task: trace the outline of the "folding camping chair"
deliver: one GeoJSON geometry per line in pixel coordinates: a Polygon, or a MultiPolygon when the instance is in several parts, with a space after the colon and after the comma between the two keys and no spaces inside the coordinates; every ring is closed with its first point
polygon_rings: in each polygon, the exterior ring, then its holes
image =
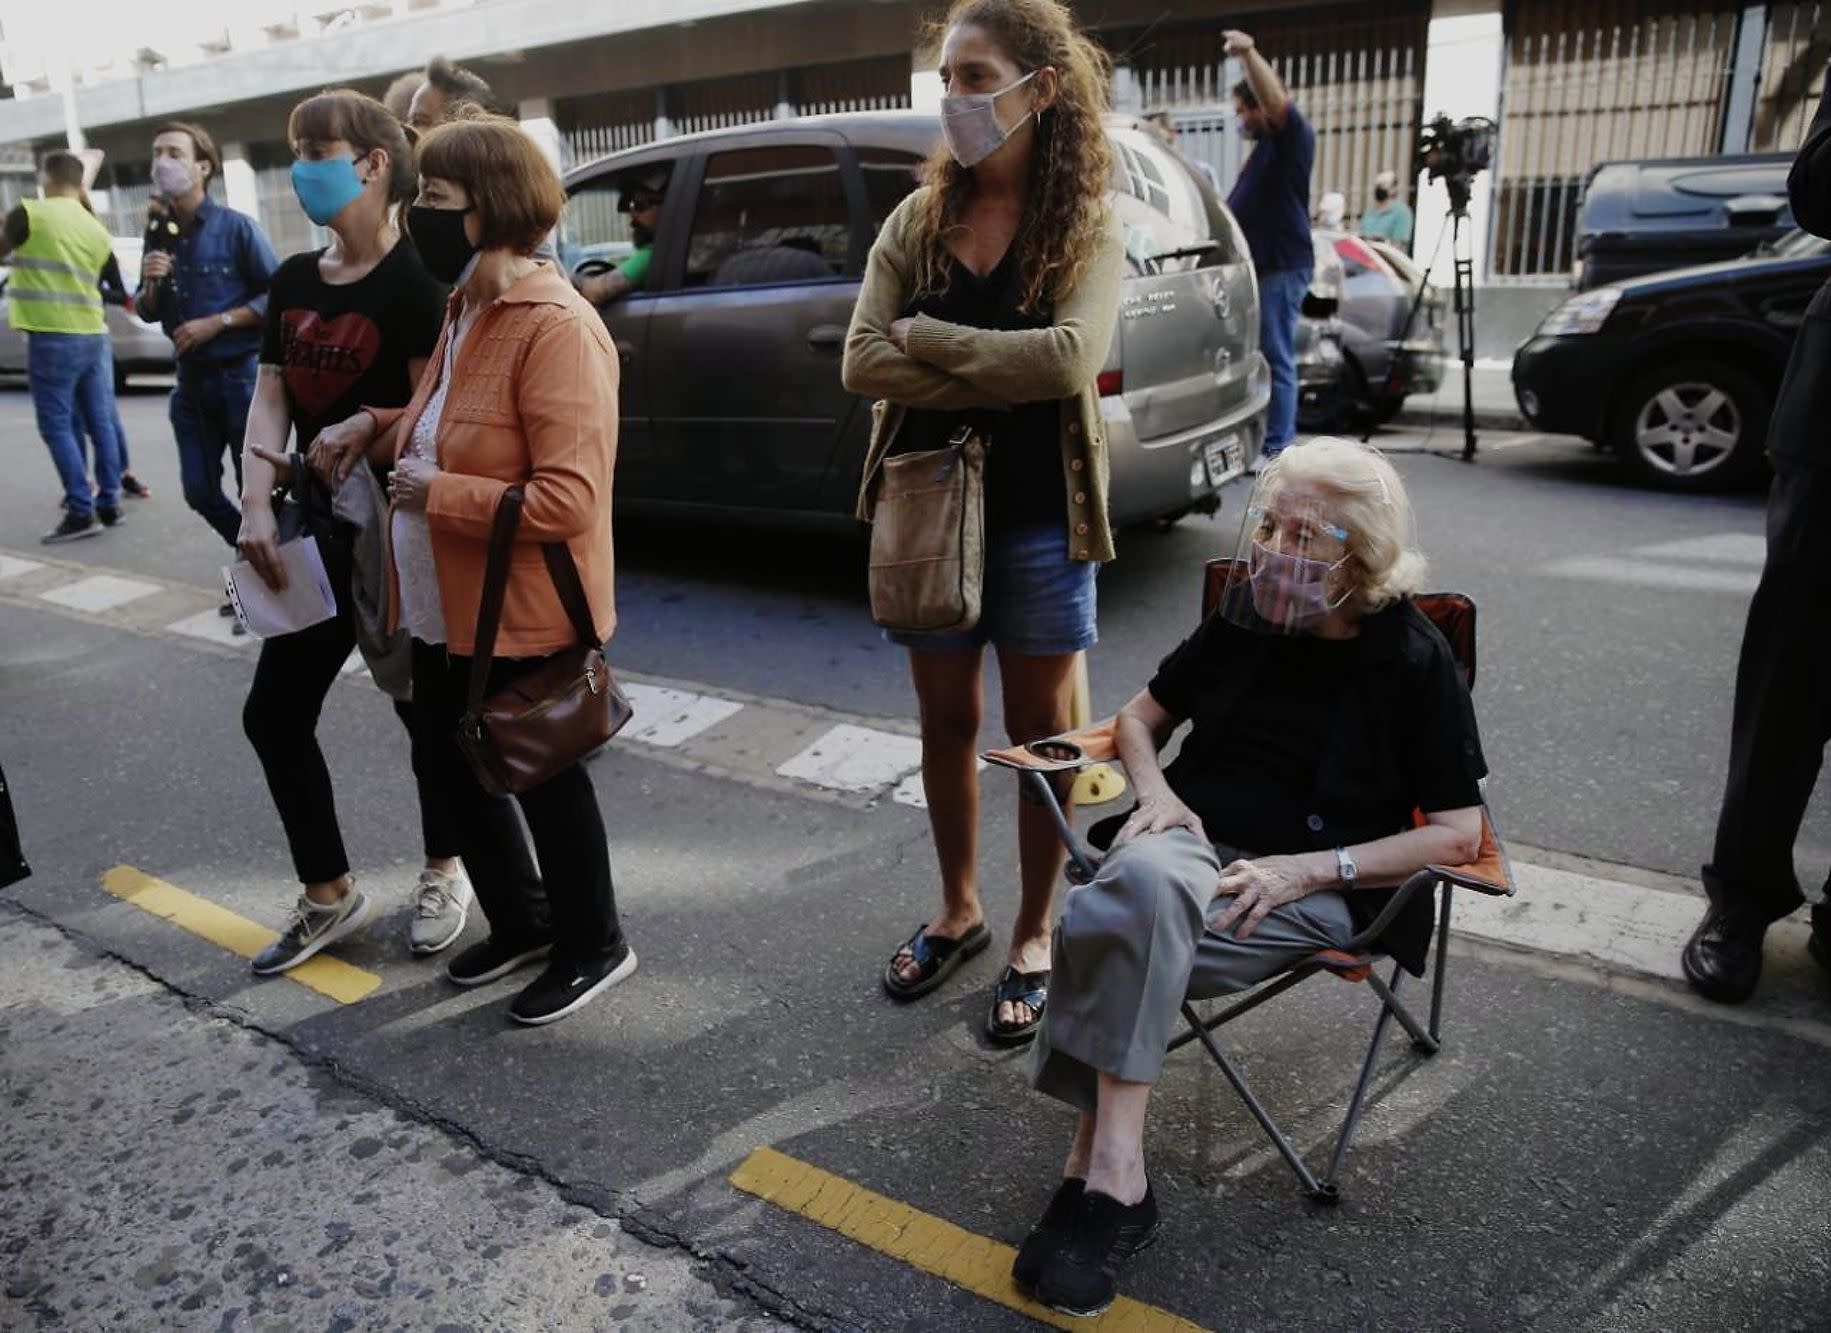
{"type": "MultiPolygon", "coordinates": [[[[1495,896],[1512,896],[1516,891],[1510,867],[1484,802],[1481,850],[1476,862],[1460,866],[1430,866],[1408,878],[1373,922],[1339,950],[1323,950],[1244,992],[1206,1019],[1189,1000],[1181,1010],[1189,1029],[1168,1043],[1172,1051],[1195,1040],[1202,1044],[1313,1200],[1336,1203],[1340,1172],[1373,1079],[1383,1039],[1394,1017],[1411,1037],[1414,1048],[1427,1057],[1439,1050],[1453,890],[1458,887],[1495,896]],[[1380,1012],[1325,1175],[1318,1179],[1215,1040],[1214,1031],[1321,972],[1349,982],[1366,982],[1380,1002],[1380,1012]],[[1429,1023],[1424,1025],[1397,996],[1405,973],[1395,960],[1388,981],[1375,970],[1386,957],[1374,943],[1414,896],[1441,884],[1429,1023]]],[[[1097,863],[1066,818],[1051,778],[1089,764],[1117,760],[1114,718],[1089,727],[1027,745],[985,753],[987,762],[1017,771],[1034,796],[1050,813],[1071,857],[1070,876],[1084,883],[1096,873],[1097,863]]],[[[1471,689],[1475,680],[1475,606],[1462,594],[1436,593],[1416,596],[1415,603],[1443,633],[1471,689]]],[[[1230,583],[1246,575],[1240,561],[1217,558],[1205,566],[1203,617],[1213,612],[1230,583]]]]}

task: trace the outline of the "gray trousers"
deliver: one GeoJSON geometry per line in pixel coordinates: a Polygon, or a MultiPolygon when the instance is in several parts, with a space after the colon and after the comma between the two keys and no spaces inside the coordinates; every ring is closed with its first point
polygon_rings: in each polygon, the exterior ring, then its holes
{"type": "Polygon", "coordinates": [[[1047,1007],[1031,1056],[1030,1077],[1036,1089],[1089,1113],[1096,1109],[1097,1071],[1131,1082],[1156,1083],[1185,999],[1202,999],[1247,989],[1321,949],[1342,947],[1356,932],[1342,893],[1322,891],[1273,910],[1245,940],[1208,930],[1208,921],[1232,900],[1212,897],[1223,864],[1215,849],[1185,829],[1136,838],[1107,857],[1093,882],[1069,890],[1056,932],[1047,1007]]]}

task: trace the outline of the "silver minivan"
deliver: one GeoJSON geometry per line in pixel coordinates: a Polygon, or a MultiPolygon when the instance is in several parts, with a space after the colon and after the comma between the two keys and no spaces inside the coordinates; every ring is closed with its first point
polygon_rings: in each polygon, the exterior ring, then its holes
{"type": "MultiPolygon", "coordinates": [[[[774,519],[800,526],[849,526],[869,430],[869,405],[844,391],[839,363],[866,256],[881,221],[916,184],[916,170],[940,138],[937,117],[911,112],[873,112],[765,122],[660,141],[608,156],[569,172],[560,256],[573,271],[598,271],[631,251],[630,200],[663,199],[643,287],[602,309],[622,362],[621,434],[616,489],[619,505],[638,510],[774,519]]],[[[1129,264],[1116,336],[1099,383],[1112,468],[1111,509],[1117,527],[1218,508],[1217,488],[1254,462],[1262,446],[1270,379],[1259,350],[1256,278],[1239,228],[1206,181],[1135,121],[1115,117],[1108,126],[1116,158],[1111,202],[1124,229],[1129,264]]]]}

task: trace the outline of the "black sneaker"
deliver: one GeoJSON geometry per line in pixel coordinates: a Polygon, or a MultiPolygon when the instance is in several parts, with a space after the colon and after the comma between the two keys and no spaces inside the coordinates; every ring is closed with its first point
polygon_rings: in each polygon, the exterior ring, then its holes
{"type": "Polygon", "coordinates": [[[132,473],[124,473],[121,480],[121,490],[128,496],[138,499],[149,499],[152,493],[149,487],[139,480],[132,473]]]}
{"type": "Polygon", "coordinates": [[[101,525],[93,514],[79,516],[66,511],[55,528],[41,538],[41,544],[56,544],[93,536],[100,532],[101,525]]]}
{"type": "Polygon", "coordinates": [[[122,511],[118,508],[98,506],[95,512],[102,526],[106,528],[112,528],[122,523],[124,518],[122,511]]]}
{"type": "Polygon", "coordinates": [[[521,1024],[535,1026],[554,1022],[578,1010],[603,993],[634,974],[637,968],[637,956],[625,941],[618,952],[600,960],[582,961],[565,959],[553,961],[541,975],[515,998],[509,1009],[510,1019],[521,1024]]]}
{"type": "Polygon", "coordinates": [[[1013,1281],[1026,1293],[1034,1291],[1038,1278],[1048,1258],[1068,1241],[1073,1223],[1085,1190],[1084,1179],[1069,1177],[1063,1179],[1040,1219],[1031,1229],[1018,1249],[1012,1268],[1013,1281]]]}
{"type": "Polygon", "coordinates": [[[520,947],[503,945],[492,936],[466,949],[449,962],[445,970],[449,980],[458,986],[473,987],[494,982],[525,966],[546,960],[551,951],[551,943],[520,947]]]}
{"type": "Polygon", "coordinates": [[[1116,1297],[1118,1273],[1130,1258],[1154,1242],[1158,1233],[1158,1209],[1149,1184],[1141,1202],[1127,1207],[1105,1193],[1086,1191],[1076,1212],[1068,1242],[1050,1254],[1035,1284],[1037,1301],[1057,1311],[1077,1317],[1095,1316],[1108,1308],[1116,1297]]]}

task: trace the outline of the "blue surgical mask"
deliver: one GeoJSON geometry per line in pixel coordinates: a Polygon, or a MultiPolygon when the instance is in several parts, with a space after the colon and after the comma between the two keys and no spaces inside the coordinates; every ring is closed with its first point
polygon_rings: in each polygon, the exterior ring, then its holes
{"type": "Polygon", "coordinates": [[[295,161],[291,170],[291,181],[302,208],[314,224],[327,227],[340,212],[360,196],[364,187],[356,173],[354,159],[345,157],[295,161]]]}

